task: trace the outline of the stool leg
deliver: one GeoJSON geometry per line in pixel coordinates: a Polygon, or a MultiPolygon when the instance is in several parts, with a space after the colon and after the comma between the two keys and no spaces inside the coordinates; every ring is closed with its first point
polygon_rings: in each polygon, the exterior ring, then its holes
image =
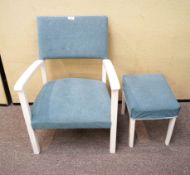
{"type": "Polygon", "coordinates": [[[176,120],[176,118],[173,118],[169,120],[169,123],[166,137],[165,144],[168,146],[170,142],[172,135],[176,120]]]}
{"type": "Polygon", "coordinates": [[[135,130],[135,123],[136,121],[134,119],[130,118],[129,121],[130,119],[129,124],[129,147],[131,147],[132,148],[134,144],[134,140],[135,130]]]}
{"type": "Polygon", "coordinates": [[[123,116],[125,114],[125,110],[126,106],[125,101],[124,91],[122,91],[122,100],[121,113],[123,116]]]}

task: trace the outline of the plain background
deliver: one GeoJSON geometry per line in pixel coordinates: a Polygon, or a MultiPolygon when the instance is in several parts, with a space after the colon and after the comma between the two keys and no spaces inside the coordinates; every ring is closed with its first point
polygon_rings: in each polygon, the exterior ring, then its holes
{"type": "MultiPolygon", "coordinates": [[[[178,99],[190,99],[190,92],[189,88],[190,84],[190,0],[146,0],[98,0],[94,1],[84,0],[21,0],[17,1],[11,0],[0,0],[0,19],[1,23],[0,32],[0,53],[2,57],[10,89],[14,102],[18,102],[17,94],[13,90],[14,85],[20,76],[31,63],[38,58],[37,33],[36,16],[62,16],[85,15],[105,15],[109,17],[109,55],[115,67],[120,80],[123,74],[150,73],[163,73],[166,77],[173,91],[178,99]]],[[[47,61],[48,75],[49,79],[57,79],[65,77],[72,77],[101,78],[101,65],[99,61],[75,60],[57,60],[57,61],[47,61]]],[[[36,74],[31,80],[27,86],[29,100],[33,101],[37,93],[41,87],[41,81],[40,74],[36,74]]],[[[0,103],[3,102],[1,97],[0,103]]]]}

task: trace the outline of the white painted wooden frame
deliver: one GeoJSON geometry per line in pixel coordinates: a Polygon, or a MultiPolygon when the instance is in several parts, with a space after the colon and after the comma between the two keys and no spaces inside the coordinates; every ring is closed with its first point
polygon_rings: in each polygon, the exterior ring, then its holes
{"type": "Polygon", "coordinates": [[[103,59],[102,74],[102,80],[105,84],[106,82],[106,75],[107,75],[111,89],[111,121],[110,138],[110,153],[115,153],[116,147],[116,143],[117,127],[117,123],[118,105],[118,95],[120,87],[120,84],[117,75],[113,66],[110,60],[108,59],[103,59]]]}
{"type": "Polygon", "coordinates": [[[28,102],[27,97],[25,93],[24,87],[27,82],[31,77],[37,70],[39,68],[41,68],[42,81],[44,85],[47,81],[47,76],[45,66],[45,64],[43,60],[36,60],[22,75],[16,83],[14,87],[14,90],[19,93],[18,94],[25,121],[27,128],[33,151],[34,154],[38,154],[40,153],[40,149],[38,141],[34,131],[31,125],[31,112],[30,107],[28,102]]]}
{"type": "MultiPolygon", "coordinates": [[[[24,88],[25,85],[34,73],[40,68],[41,70],[42,81],[44,85],[47,83],[47,75],[44,61],[42,60],[36,60],[22,75],[16,83],[14,87],[14,89],[18,94],[25,121],[27,128],[33,151],[34,154],[38,154],[40,153],[40,149],[38,141],[34,130],[31,125],[31,113],[30,108],[24,88]]],[[[119,81],[116,74],[115,70],[110,60],[106,59],[103,60],[102,81],[106,83],[106,74],[108,77],[111,89],[111,121],[110,142],[110,151],[111,153],[115,153],[116,147],[116,139],[117,121],[118,101],[118,94],[120,87],[119,81]]]]}
{"type": "MultiPolygon", "coordinates": [[[[129,116],[129,147],[131,147],[131,149],[134,145],[135,129],[135,124],[137,120],[142,120],[140,119],[134,120],[136,119],[131,118],[130,114],[129,116]]],[[[170,142],[173,132],[177,116],[173,116],[175,117],[166,118],[169,119],[168,129],[167,132],[165,142],[166,145],[168,146],[170,142]]],[[[122,91],[122,101],[121,114],[124,115],[125,113],[126,101],[124,93],[124,91],[122,91]]]]}

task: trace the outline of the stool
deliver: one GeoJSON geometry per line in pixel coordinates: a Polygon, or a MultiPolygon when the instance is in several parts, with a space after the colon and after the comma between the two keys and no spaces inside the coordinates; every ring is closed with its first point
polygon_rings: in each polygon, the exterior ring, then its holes
{"type": "Polygon", "coordinates": [[[169,145],[173,131],[176,120],[180,110],[180,106],[170,88],[164,76],[159,74],[153,75],[127,75],[123,76],[123,84],[122,99],[122,103],[121,114],[125,114],[125,103],[126,103],[129,115],[129,147],[133,147],[134,143],[135,125],[136,120],[152,120],[169,119],[169,123],[165,143],[167,145],[169,145]]]}

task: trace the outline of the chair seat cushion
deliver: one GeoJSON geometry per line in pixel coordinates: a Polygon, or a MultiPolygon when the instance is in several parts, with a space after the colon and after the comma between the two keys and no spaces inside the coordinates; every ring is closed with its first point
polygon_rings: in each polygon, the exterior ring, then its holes
{"type": "Polygon", "coordinates": [[[111,124],[110,115],[110,97],[105,83],[97,80],[93,80],[74,78],[67,78],[62,80],[50,81],[43,87],[34,103],[32,107],[32,126],[34,129],[41,128],[110,128],[111,124]]]}
{"type": "Polygon", "coordinates": [[[172,92],[166,80],[163,75],[155,74],[157,75],[125,75],[123,78],[123,88],[128,109],[130,117],[134,118],[135,119],[149,120],[154,119],[161,119],[172,118],[178,115],[180,108],[180,106],[172,92]]]}

